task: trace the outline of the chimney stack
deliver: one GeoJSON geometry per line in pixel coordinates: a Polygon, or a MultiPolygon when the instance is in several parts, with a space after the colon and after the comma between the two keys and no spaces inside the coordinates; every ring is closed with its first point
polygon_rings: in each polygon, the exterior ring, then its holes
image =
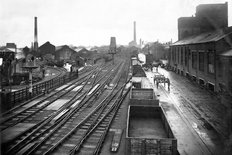
{"type": "Polygon", "coordinates": [[[34,20],[34,50],[37,51],[38,51],[38,37],[37,30],[38,32],[37,27],[37,17],[35,17],[34,20]]]}
{"type": "Polygon", "coordinates": [[[134,41],[136,44],[136,22],[134,20],[134,41]]]}

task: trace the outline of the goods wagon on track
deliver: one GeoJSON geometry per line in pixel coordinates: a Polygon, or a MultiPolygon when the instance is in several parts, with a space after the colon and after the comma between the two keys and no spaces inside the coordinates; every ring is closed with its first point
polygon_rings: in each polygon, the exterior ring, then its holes
{"type": "Polygon", "coordinates": [[[128,109],[127,119],[126,138],[126,153],[124,153],[128,155],[137,154],[144,155],[149,154],[170,155],[174,155],[178,154],[177,151],[177,141],[173,134],[168,121],[163,110],[159,105],[159,101],[154,94],[152,89],[131,89],[130,96],[130,101],[128,109]]]}

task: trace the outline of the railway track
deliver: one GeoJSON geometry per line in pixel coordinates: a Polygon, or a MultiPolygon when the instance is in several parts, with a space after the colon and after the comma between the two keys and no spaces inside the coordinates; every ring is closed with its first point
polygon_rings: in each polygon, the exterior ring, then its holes
{"type": "Polygon", "coordinates": [[[114,95],[107,104],[107,106],[105,110],[107,112],[100,114],[103,115],[99,117],[99,121],[95,123],[93,123],[93,127],[89,130],[87,131],[85,135],[83,135],[77,144],[70,150],[69,154],[92,154],[100,154],[100,152],[108,131],[117,114],[118,111],[123,101],[127,95],[130,89],[124,90],[124,89],[126,85],[129,81],[130,79],[126,82],[127,76],[123,75],[122,76],[120,80],[117,85],[119,86],[117,87],[116,88],[116,92],[114,95]]]}
{"type": "MultiPolygon", "coordinates": [[[[31,141],[39,140],[42,135],[47,135],[51,131],[57,128],[58,124],[62,122],[66,116],[73,114],[75,112],[75,118],[81,113],[77,111],[82,111],[82,109],[87,109],[92,106],[85,104],[89,101],[93,100],[93,98],[97,98],[96,97],[95,93],[101,90],[106,82],[112,77],[117,70],[115,68],[115,71],[110,75],[112,76],[106,76],[106,75],[110,73],[106,71],[105,76],[103,75],[99,74],[101,73],[93,74],[90,76],[92,80],[92,84],[97,83],[99,83],[103,78],[104,76],[108,78],[102,83],[91,93],[90,92],[94,89],[93,85],[90,86],[90,85],[89,81],[85,82],[86,86],[88,85],[90,89],[85,89],[87,88],[82,87],[82,91],[83,93],[77,97],[72,98],[76,98],[69,102],[70,107],[66,106],[66,107],[59,110],[60,113],[56,115],[52,115],[48,116],[41,121],[35,126],[26,131],[9,142],[2,146],[5,146],[5,150],[3,151],[7,154],[17,153],[20,149],[23,151],[29,147],[30,148],[34,145],[36,144],[31,141]]],[[[83,115],[87,115],[87,113],[83,113],[83,115]]],[[[110,68],[109,71],[112,72],[110,68]]]]}
{"type": "MultiPolygon", "coordinates": [[[[9,115],[11,115],[17,111],[25,105],[31,102],[31,101],[36,99],[42,96],[43,95],[44,95],[44,91],[42,94],[42,90],[41,89],[41,94],[29,100],[24,102],[17,106],[16,106],[13,108],[1,114],[3,115],[0,116],[5,117],[9,117],[9,115]]],[[[92,68],[87,68],[86,70],[82,70],[81,69],[80,74],[84,75],[87,74],[97,68],[97,66],[92,68]]],[[[62,71],[56,76],[57,77],[51,78],[54,79],[59,78],[65,75],[67,73],[62,71]]],[[[45,83],[50,80],[51,80],[52,79],[47,79],[47,80],[41,82],[35,83],[38,84],[42,84],[46,85],[45,83]]],[[[54,91],[57,87],[53,88],[48,88],[48,92],[54,91]]],[[[59,69],[58,67],[58,70],[62,70],[64,69],[59,69]]],[[[1,123],[2,121],[2,120],[0,121],[1,123]]]]}
{"type": "MultiPolygon", "coordinates": [[[[85,76],[79,79],[78,79],[71,83],[62,87],[55,92],[45,97],[41,100],[37,100],[28,105],[28,104],[21,107],[21,112],[19,109],[15,109],[17,110],[11,112],[11,115],[10,115],[3,120],[2,119],[1,126],[1,130],[4,130],[19,123],[27,120],[28,118],[30,121],[37,122],[39,121],[36,119],[38,115],[45,115],[45,117],[48,115],[44,114],[44,113],[43,109],[44,109],[62,97],[68,94],[69,92],[77,87],[87,79],[93,73],[90,73],[85,76]],[[34,116],[34,120],[33,118],[34,116]]],[[[47,112],[50,113],[51,111],[47,112]]]]}
{"type": "Polygon", "coordinates": [[[79,119],[78,118],[79,114],[77,113],[76,113],[72,116],[70,116],[59,125],[57,126],[55,131],[48,135],[40,141],[41,142],[32,148],[27,154],[49,154],[53,152],[53,153],[58,154],[59,150],[64,151],[60,154],[62,154],[71,149],[70,146],[74,148],[79,136],[79,140],[83,139],[86,134],[95,126],[97,122],[103,118],[109,110],[113,103],[109,104],[109,102],[115,98],[117,93],[113,95],[113,90],[106,96],[104,96],[104,99],[90,112],[84,112],[83,118],[79,119]],[[56,147],[59,147],[58,152],[56,152],[56,147]]]}
{"type": "MultiPolygon", "coordinates": [[[[7,104],[14,105],[13,108],[7,111],[2,114],[3,116],[8,114],[16,108],[22,106],[20,105],[26,104],[37,98],[39,98],[44,95],[44,91],[48,92],[52,91],[61,85],[68,81],[69,81],[75,77],[76,76],[71,75],[71,76],[66,72],[64,68],[56,68],[56,69],[59,73],[56,75],[46,79],[47,80],[40,81],[33,84],[33,90],[31,94],[29,92],[29,88],[24,86],[20,89],[11,93],[10,96],[7,101],[7,103],[5,99],[3,102],[3,104],[7,104]]],[[[94,67],[86,67],[86,68],[81,70],[80,73],[81,74],[85,74],[85,72],[89,72],[89,71],[94,69],[94,67]]]]}

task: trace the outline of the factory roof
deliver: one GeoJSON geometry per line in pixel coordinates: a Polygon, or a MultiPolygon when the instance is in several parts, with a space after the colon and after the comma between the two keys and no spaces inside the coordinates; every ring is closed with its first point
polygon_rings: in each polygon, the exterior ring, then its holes
{"type": "Polygon", "coordinates": [[[224,52],[219,55],[223,56],[228,56],[228,57],[232,56],[232,49],[229,50],[224,52]]]}
{"type": "Polygon", "coordinates": [[[11,52],[15,53],[15,49],[3,47],[1,47],[0,50],[0,52],[11,52]]]}
{"type": "Polygon", "coordinates": [[[202,43],[215,42],[220,40],[226,37],[231,34],[232,34],[232,31],[227,32],[227,33],[222,30],[218,30],[211,32],[203,33],[199,35],[191,36],[187,38],[180,40],[172,44],[171,46],[179,45],[196,44],[202,43]]]}
{"type": "MultiPolygon", "coordinates": [[[[65,47],[69,47],[68,48],[70,47],[68,45],[62,45],[60,46],[56,46],[55,49],[57,51],[65,47]]],[[[70,49],[71,49],[72,48],[70,48],[70,49]]]]}

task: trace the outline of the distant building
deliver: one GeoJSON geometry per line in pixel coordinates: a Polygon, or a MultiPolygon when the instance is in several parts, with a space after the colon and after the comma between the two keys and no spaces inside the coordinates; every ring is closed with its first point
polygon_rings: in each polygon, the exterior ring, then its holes
{"type": "Polygon", "coordinates": [[[16,49],[17,47],[15,43],[6,43],[6,48],[11,49],[16,49]]]}
{"type": "Polygon", "coordinates": [[[209,4],[199,5],[197,8],[196,17],[179,18],[179,22],[178,29],[179,40],[170,46],[169,61],[170,66],[178,73],[189,77],[203,86],[213,91],[224,91],[228,92],[232,95],[232,27],[228,27],[228,23],[227,18],[228,18],[227,3],[223,4],[209,4]],[[188,23],[187,21],[191,21],[188,23]]]}
{"type": "Polygon", "coordinates": [[[68,46],[66,45],[62,45],[64,46],[57,46],[55,49],[55,59],[59,61],[61,60],[68,61],[66,60],[71,60],[72,55],[75,53],[76,53],[76,51],[72,49],[68,46]]]}
{"type": "Polygon", "coordinates": [[[39,47],[39,53],[43,56],[48,55],[46,54],[50,54],[54,56],[55,54],[56,47],[52,44],[49,42],[47,42],[45,43],[39,47]]]}
{"type": "Polygon", "coordinates": [[[7,43],[7,46],[4,47],[0,47],[0,58],[2,58],[1,71],[0,75],[1,77],[1,81],[0,79],[1,85],[6,85],[13,82],[11,82],[11,77],[13,74],[13,64],[15,60],[16,49],[16,45],[13,43],[7,43]]]}
{"type": "Polygon", "coordinates": [[[66,64],[66,62],[77,66],[83,66],[84,64],[84,58],[80,57],[79,54],[80,50],[79,52],[77,52],[68,46],[66,45],[62,45],[64,46],[57,46],[55,52],[55,58],[57,61],[61,61],[63,60],[66,64]]]}
{"type": "Polygon", "coordinates": [[[147,55],[150,54],[151,54],[153,58],[155,61],[159,61],[161,59],[167,59],[168,57],[168,53],[170,44],[168,43],[163,44],[158,42],[158,41],[154,42],[151,42],[146,44],[142,50],[143,53],[147,55]]]}

